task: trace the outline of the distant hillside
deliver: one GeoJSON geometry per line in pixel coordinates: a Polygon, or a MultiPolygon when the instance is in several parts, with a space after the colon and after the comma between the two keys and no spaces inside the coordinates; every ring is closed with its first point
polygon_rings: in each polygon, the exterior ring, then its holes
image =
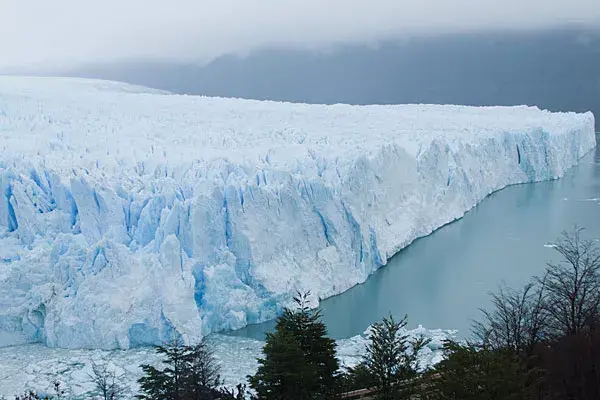
{"type": "Polygon", "coordinates": [[[289,49],[269,49],[253,52],[248,57],[224,56],[204,66],[141,61],[109,65],[94,65],[64,74],[115,79],[181,93],[318,103],[341,103],[362,104],[385,103],[448,103],[472,105],[505,105],[526,104],[554,110],[593,111],[600,118],[600,30],[561,29],[534,33],[497,33],[453,35],[385,42],[376,48],[362,45],[344,46],[325,52],[289,49]]]}

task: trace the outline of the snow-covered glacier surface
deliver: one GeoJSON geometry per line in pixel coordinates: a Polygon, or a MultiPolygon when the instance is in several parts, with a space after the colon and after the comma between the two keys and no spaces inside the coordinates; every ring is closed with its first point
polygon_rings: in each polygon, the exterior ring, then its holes
{"type": "Polygon", "coordinates": [[[593,114],[552,113],[529,107],[474,107],[421,105],[387,106],[311,105],[183,96],[110,82],[71,79],[0,77],[0,346],[39,342],[53,347],[114,349],[140,347],[178,336],[191,341],[209,333],[274,318],[296,289],[310,290],[316,299],[335,295],[362,281],[408,243],[459,217],[492,192],[512,184],[557,178],[595,145],[593,114]]]}

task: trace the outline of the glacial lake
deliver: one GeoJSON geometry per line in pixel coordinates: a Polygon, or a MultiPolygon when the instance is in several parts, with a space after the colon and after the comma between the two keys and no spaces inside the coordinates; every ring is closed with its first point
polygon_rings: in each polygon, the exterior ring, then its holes
{"type": "MultiPolygon", "coordinates": [[[[572,230],[575,224],[585,228],[584,237],[600,241],[600,145],[586,156],[559,180],[511,186],[492,194],[460,219],[437,230],[429,236],[419,239],[394,256],[365,282],[337,296],[322,301],[320,307],[330,335],[337,339],[350,337],[362,333],[370,325],[390,313],[398,320],[407,314],[410,328],[422,325],[427,328],[458,329],[460,337],[469,337],[472,320],[480,318],[480,307],[489,307],[489,292],[497,289],[502,282],[513,287],[522,287],[535,275],[542,273],[547,262],[559,260],[550,246],[560,235],[563,230],[572,230]]],[[[273,328],[274,322],[270,321],[262,324],[252,325],[228,334],[263,339],[265,333],[273,328]]]]}

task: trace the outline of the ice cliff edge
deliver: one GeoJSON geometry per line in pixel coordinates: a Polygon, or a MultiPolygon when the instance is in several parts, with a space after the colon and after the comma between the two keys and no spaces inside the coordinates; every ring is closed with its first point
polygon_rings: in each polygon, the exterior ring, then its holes
{"type": "Polygon", "coordinates": [[[474,107],[419,105],[385,106],[311,105],[174,95],[112,82],[71,79],[0,77],[0,346],[36,342],[59,347],[126,348],[154,344],[178,335],[190,341],[217,330],[237,328],[274,317],[296,289],[308,289],[320,299],[337,294],[362,281],[408,243],[459,217],[492,192],[511,184],[558,178],[595,145],[593,114],[553,113],[530,107],[474,107]]]}

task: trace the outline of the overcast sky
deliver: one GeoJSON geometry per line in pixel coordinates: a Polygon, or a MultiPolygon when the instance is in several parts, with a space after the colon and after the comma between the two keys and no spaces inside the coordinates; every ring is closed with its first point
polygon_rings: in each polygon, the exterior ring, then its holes
{"type": "Polygon", "coordinates": [[[109,62],[121,59],[148,57],[173,59],[179,61],[204,61],[228,52],[242,52],[266,45],[283,44],[315,46],[358,41],[371,42],[400,35],[420,33],[435,33],[485,29],[534,29],[572,23],[600,24],[600,0],[212,0],[0,0],[0,69],[10,67],[72,67],[82,63],[109,62]]]}

